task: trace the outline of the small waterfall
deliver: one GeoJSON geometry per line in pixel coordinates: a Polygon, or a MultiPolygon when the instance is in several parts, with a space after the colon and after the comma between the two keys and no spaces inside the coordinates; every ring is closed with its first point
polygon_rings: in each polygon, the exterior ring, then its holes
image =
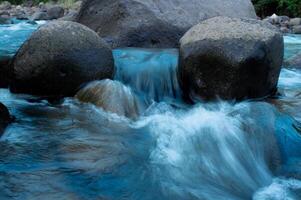
{"type": "Polygon", "coordinates": [[[125,84],[129,86],[137,93],[141,95],[146,97],[146,101],[153,100],[158,102],[163,101],[167,101],[176,99],[180,99],[181,95],[177,79],[177,74],[176,74],[178,59],[178,50],[174,49],[166,49],[162,50],[158,49],[147,49],[129,48],[124,49],[118,49],[114,50],[115,63],[117,70],[115,77],[115,79],[120,81],[125,84]]]}

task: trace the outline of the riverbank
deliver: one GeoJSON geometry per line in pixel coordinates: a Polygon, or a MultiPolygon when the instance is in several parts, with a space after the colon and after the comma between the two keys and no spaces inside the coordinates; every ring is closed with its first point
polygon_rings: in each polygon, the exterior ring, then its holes
{"type": "Polygon", "coordinates": [[[293,18],[291,18],[287,16],[279,16],[275,14],[273,14],[273,15],[262,20],[268,22],[273,25],[277,27],[282,33],[289,34],[287,33],[294,34],[301,34],[301,17],[293,18]]]}
{"type": "Polygon", "coordinates": [[[0,4],[0,24],[7,24],[12,23],[12,18],[20,20],[33,20],[31,21],[40,20],[46,20],[61,19],[73,21],[80,8],[82,1],[76,1],[72,4],[56,3],[52,2],[46,3],[41,3],[37,5],[29,2],[19,5],[14,5],[6,1],[5,1],[0,4]]]}

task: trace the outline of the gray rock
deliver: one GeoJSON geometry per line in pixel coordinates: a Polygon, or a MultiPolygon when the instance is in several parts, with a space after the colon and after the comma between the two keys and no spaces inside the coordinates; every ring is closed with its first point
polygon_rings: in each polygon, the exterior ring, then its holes
{"type": "Polygon", "coordinates": [[[291,19],[290,20],[288,24],[290,25],[288,26],[294,26],[301,25],[301,18],[293,18],[291,19]]]}
{"type": "Polygon", "coordinates": [[[129,46],[140,47],[177,47],[179,40],[189,28],[203,20],[220,15],[235,17],[239,17],[256,18],[254,8],[250,0],[217,0],[183,0],[179,1],[171,0],[92,0],[94,1],[85,0],[82,5],[77,21],[93,29],[102,37],[110,43],[112,47],[125,47],[129,46]]]}
{"type": "Polygon", "coordinates": [[[60,21],[54,21],[42,26],[25,42],[17,53],[12,62],[13,76],[10,87],[13,92],[34,94],[35,95],[59,97],[62,96],[73,96],[83,83],[99,79],[112,78],[114,73],[114,63],[111,49],[105,43],[94,31],[80,24],[74,22],[60,21]]]}
{"type": "Polygon", "coordinates": [[[11,3],[7,1],[3,1],[0,5],[0,10],[7,10],[11,9],[11,3]]]}
{"type": "Polygon", "coordinates": [[[12,121],[12,117],[10,115],[9,111],[5,105],[0,102],[0,135],[3,134],[4,131],[7,125],[12,121]]]}
{"type": "Polygon", "coordinates": [[[239,100],[249,98],[260,98],[275,93],[283,59],[284,47],[282,34],[273,26],[267,23],[257,20],[222,17],[216,17],[207,20],[193,27],[185,34],[181,40],[180,55],[180,64],[178,74],[180,83],[186,98],[195,99],[193,98],[214,99],[218,97],[224,99],[235,99],[239,100]]]}
{"type": "Polygon", "coordinates": [[[49,20],[49,17],[47,13],[48,12],[38,11],[34,13],[30,19],[30,20],[34,21],[41,20],[49,20]]]}
{"type": "Polygon", "coordinates": [[[301,34],[301,25],[296,25],[298,26],[293,26],[292,29],[292,33],[297,34],[301,34]]]}
{"type": "Polygon", "coordinates": [[[283,33],[290,33],[290,29],[286,27],[280,27],[280,31],[283,33]]]}
{"type": "Polygon", "coordinates": [[[73,10],[69,10],[69,12],[64,16],[60,18],[59,19],[59,20],[68,21],[76,21],[77,15],[78,15],[78,11],[73,10]]]}
{"type": "Polygon", "coordinates": [[[56,19],[60,18],[64,16],[64,8],[63,8],[60,6],[52,6],[47,9],[47,14],[49,18],[49,20],[56,19]]]}

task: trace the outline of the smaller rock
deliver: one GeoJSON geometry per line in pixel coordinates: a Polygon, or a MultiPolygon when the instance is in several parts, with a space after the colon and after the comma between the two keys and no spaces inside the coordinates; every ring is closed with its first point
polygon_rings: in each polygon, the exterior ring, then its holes
{"type": "Polygon", "coordinates": [[[12,120],[12,118],[9,112],[9,111],[5,105],[0,102],[0,135],[3,134],[4,131],[7,126],[12,120]]]}
{"type": "Polygon", "coordinates": [[[280,31],[283,33],[290,33],[290,29],[286,27],[280,27],[280,31]]]}
{"type": "Polygon", "coordinates": [[[10,75],[9,68],[9,64],[11,60],[11,58],[9,57],[0,57],[0,88],[7,88],[9,84],[9,79],[10,75]]]}
{"type": "Polygon", "coordinates": [[[294,18],[290,19],[290,21],[288,23],[289,26],[296,26],[301,25],[301,18],[294,18]]]}
{"type": "Polygon", "coordinates": [[[0,6],[0,10],[8,10],[12,8],[10,7],[12,7],[10,2],[6,1],[5,1],[1,3],[0,6]]]}
{"type": "Polygon", "coordinates": [[[60,18],[59,19],[59,20],[68,21],[76,21],[76,18],[78,14],[78,11],[73,10],[69,10],[69,12],[64,16],[60,18]]]}
{"type": "Polygon", "coordinates": [[[56,19],[60,18],[64,16],[64,8],[63,8],[60,6],[50,6],[52,7],[48,8],[47,13],[49,20],[56,19]]]}
{"type": "Polygon", "coordinates": [[[73,9],[76,9],[74,10],[79,11],[81,7],[82,3],[82,1],[76,1],[74,4],[73,9]]]}
{"type": "Polygon", "coordinates": [[[301,25],[297,25],[299,26],[293,26],[292,29],[292,33],[297,34],[301,34],[301,25]]]}
{"type": "Polygon", "coordinates": [[[33,14],[33,16],[29,19],[34,21],[41,20],[49,20],[49,16],[48,16],[47,12],[37,11],[37,12],[33,14]]]}

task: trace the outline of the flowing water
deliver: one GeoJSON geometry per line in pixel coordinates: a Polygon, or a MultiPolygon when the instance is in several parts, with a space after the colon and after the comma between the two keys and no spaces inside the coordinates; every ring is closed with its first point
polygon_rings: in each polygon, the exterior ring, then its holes
{"type": "MultiPolygon", "coordinates": [[[[0,101],[7,105],[17,120],[6,129],[0,140],[0,199],[23,199],[27,200],[44,199],[72,200],[93,199],[158,199],[245,200],[249,199],[262,200],[297,200],[301,198],[301,69],[283,69],[279,83],[279,98],[265,101],[249,101],[238,103],[221,101],[194,105],[187,105],[180,100],[181,92],[178,86],[176,75],[178,52],[172,49],[160,50],[138,49],[116,49],[114,53],[117,70],[115,80],[95,83],[105,87],[113,87],[116,93],[131,95],[139,100],[143,105],[139,110],[139,116],[134,119],[112,113],[89,103],[81,103],[72,98],[65,99],[63,103],[54,105],[33,96],[12,94],[6,89],[0,89],[0,101]]],[[[32,25],[19,26],[13,25],[0,28],[0,33],[10,30],[14,39],[4,46],[15,51],[23,35],[17,34],[32,28],[32,25]]],[[[286,37],[286,59],[301,50],[301,38],[293,35],[286,37]]],[[[116,95],[105,95],[105,105],[112,106],[112,102],[116,102],[116,95]]],[[[1,55],[7,51],[0,51],[1,55]]],[[[133,98],[129,96],[126,100],[133,98]]]]}

